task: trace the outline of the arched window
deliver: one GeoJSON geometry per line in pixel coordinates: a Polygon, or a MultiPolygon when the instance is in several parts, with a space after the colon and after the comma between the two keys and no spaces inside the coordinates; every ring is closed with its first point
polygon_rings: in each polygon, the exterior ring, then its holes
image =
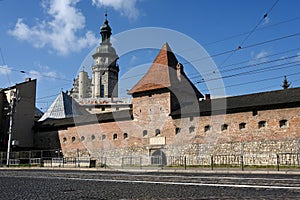
{"type": "Polygon", "coordinates": [[[106,138],[106,135],[104,133],[101,138],[103,140],[107,139],[106,138]]]}
{"type": "Polygon", "coordinates": [[[85,139],[85,137],[83,136],[81,136],[81,141],[84,141],[85,139]]]}
{"type": "Polygon", "coordinates": [[[95,140],[95,136],[94,134],[91,136],[91,140],[95,140]]]}
{"type": "MultiPolygon", "coordinates": [[[[67,142],[67,138],[65,136],[63,139],[63,143],[66,143],[67,142]]],[[[43,142],[43,140],[40,141],[43,142]]]]}
{"type": "Polygon", "coordinates": [[[128,133],[124,133],[123,136],[124,139],[128,138],[128,133]]]}
{"type": "Polygon", "coordinates": [[[116,140],[118,139],[118,136],[116,132],[113,136],[113,139],[116,140]]]}
{"type": "Polygon", "coordinates": [[[76,139],[73,135],[72,140],[72,142],[75,142],[76,139]]]}
{"type": "Polygon", "coordinates": [[[147,130],[144,130],[143,133],[143,137],[146,137],[148,134],[147,130]]]}

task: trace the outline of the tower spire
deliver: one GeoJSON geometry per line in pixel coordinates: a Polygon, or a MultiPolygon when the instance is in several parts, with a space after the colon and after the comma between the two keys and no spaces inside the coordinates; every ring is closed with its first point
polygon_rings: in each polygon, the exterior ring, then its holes
{"type": "Polygon", "coordinates": [[[107,11],[105,11],[105,18],[104,23],[101,27],[100,29],[100,33],[102,38],[102,43],[110,43],[110,37],[112,33],[111,30],[112,30],[108,23],[107,15],[107,11]]]}

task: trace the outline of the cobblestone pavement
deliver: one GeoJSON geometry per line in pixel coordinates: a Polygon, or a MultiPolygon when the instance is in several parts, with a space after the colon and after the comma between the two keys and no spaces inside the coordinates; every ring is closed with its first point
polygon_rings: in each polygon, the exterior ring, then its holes
{"type": "Polygon", "coordinates": [[[49,170],[0,170],[0,182],[1,186],[0,193],[0,199],[104,199],[255,199],[300,199],[300,175],[268,174],[262,174],[258,175],[252,174],[203,174],[199,173],[195,174],[173,173],[136,173],[95,171],[49,170]]]}

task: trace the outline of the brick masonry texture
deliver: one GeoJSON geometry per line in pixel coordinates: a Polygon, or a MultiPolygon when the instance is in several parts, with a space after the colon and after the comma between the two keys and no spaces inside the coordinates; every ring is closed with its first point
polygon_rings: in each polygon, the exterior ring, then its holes
{"type": "Polygon", "coordinates": [[[81,157],[90,156],[98,160],[102,157],[116,158],[117,160],[111,164],[120,163],[119,157],[134,156],[149,156],[158,149],[162,149],[166,156],[185,156],[194,157],[202,155],[219,154],[229,155],[233,154],[238,155],[242,153],[242,143],[244,154],[283,153],[293,152],[294,153],[299,151],[299,114],[300,108],[291,108],[267,110],[252,112],[245,112],[222,115],[210,116],[188,117],[180,119],[173,119],[169,116],[170,108],[170,93],[152,94],[151,96],[147,95],[133,99],[133,120],[117,122],[111,122],[82,125],[67,128],[58,132],[60,144],[64,155],[67,157],[81,157]],[[153,146],[148,142],[151,137],[166,137],[166,144],[159,146],[155,145],[153,146]],[[227,124],[227,130],[221,130],[222,124],[227,124]],[[264,127],[259,127],[259,123],[265,120],[264,127]],[[245,123],[245,129],[239,126],[240,123],[245,123]],[[281,120],[286,120],[285,124],[279,124],[281,120]],[[160,131],[158,136],[156,131],[158,128],[160,131]],[[205,129],[208,125],[210,129],[205,129]],[[147,130],[147,134],[143,133],[147,130]]]}
{"type": "MultiPolygon", "coordinates": [[[[214,102],[219,102],[221,106],[223,101],[207,99],[197,102],[203,96],[192,84],[183,72],[183,66],[179,63],[167,44],[165,44],[147,73],[129,92],[133,96],[132,103],[132,119],[120,121],[102,121],[99,124],[97,116],[93,122],[71,126],[66,125],[62,128],[58,128],[57,134],[59,139],[59,144],[56,148],[61,148],[65,157],[91,157],[101,161],[103,157],[110,158],[110,164],[120,164],[120,158],[128,156],[141,156],[145,157],[154,155],[177,156],[186,156],[190,159],[204,155],[208,159],[211,154],[226,155],[236,155],[232,159],[237,163],[241,154],[249,155],[258,154],[299,153],[300,120],[299,89],[282,90],[227,98],[228,115],[217,112],[210,113],[213,109],[214,102]],[[164,73],[158,73],[162,68],[164,73]]],[[[40,138],[44,141],[51,141],[55,144],[55,132],[48,133],[38,132],[35,138],[40,138]]],[[[38,146],[43,146],[43,142],[37,139],[38,146]]],[[[254,158],[250,157],[247,162],[252,162],[254,158]]],[[[274,156],[269,160],[274,161],[274,156]]],[[[218,109],[222,110],[227,105],[223,107],[218,109]]]]}

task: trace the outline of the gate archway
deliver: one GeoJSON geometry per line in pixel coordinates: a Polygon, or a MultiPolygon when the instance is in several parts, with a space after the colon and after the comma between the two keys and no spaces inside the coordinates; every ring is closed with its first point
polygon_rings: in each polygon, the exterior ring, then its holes
{"type": "Polygon", "coordinates": [[[166,166],[167,164],[167,159],[165,154],[161,149],[157,149],[159,150],[156,150],[152,153],[151,158],[151,164],[154,165],[166,166]]]}

